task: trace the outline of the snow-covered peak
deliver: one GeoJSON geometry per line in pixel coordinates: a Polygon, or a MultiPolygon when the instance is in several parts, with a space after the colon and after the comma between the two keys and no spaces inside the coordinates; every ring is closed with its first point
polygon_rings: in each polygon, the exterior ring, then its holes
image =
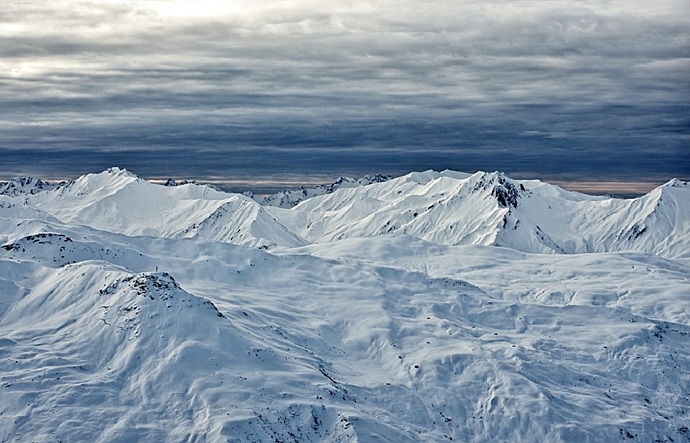
{"type": "Polygon", "coordinates": [[[689,184],[688,183],[687,181],[682,181],[676,178],[674,178],[669,181],[660,187],[665,188],[687,188],[689,184]]]}
{"type": "Polygon", "coordinates": [[[341,188],[350,188],[369,185],[375,183],[381,183],[390,180],[390,176],[379,174],[372,176],[367,175],[359,179],[350,178],[341,176],[332,183],[327,185],[320,185],[308,188],[303,186],[297,189],[290,190],[286,190],[267,196],[260,196],[249,193],[246,194],[262,205],[284,208],[290,208],[294,207],[304,200],[317,196],[326,194],[330,194],[341,188]]]}
{"type": "MultiPolygon", "coordinates": [[[[129,184],[139,181],[144,181],[135,175],[124,169],[114,167],[106,170],[100,173],[93,173],[84,175],[69,183],[55,190],[59,195],[59,197],[53,197],[61,199],[72,197],[81,197],[88,196],[92,199],[97,199],[113,193],[129,184]]],[[[51,199],[49,195],[44,198],[51,199]]]]}
{"type": "Polygon", "coordinates": [[[690,204],[687,200],[689,192],[684,185],[674,182],[673,188],[679,195],[661,199],[661,206],[668,208],[643,226],[658,234],[641,237],[642,223],[640,217],[647,217],[657,202],[654,196],[662,192],[663,187],[637,199],[623,200],[566,191],[555,186],[537,181],[512,180],[501,172],[480,172],[470,175],[457,175],[446,172],[425,171],[411,174],[361,188],[341,189],[331,194],[312,198],[295,207],[294,211],[310,214],[308,224],[300,233],[302,237],[319,242],[397,233],[410,235],[445,245],[476,244],[505,246],[527,252],[560,253],[595,252],[626,250],[642,250],[676,257],[690,255],[690,241],[687,237],[684,214],[690,204]]]}
{"type": "Polygon", "coordinates": [[[116,167],[111,167],[107,169],[102,173],[115,177],[121,177],[119,176],[134,178],[139,178],[137,175],[124,168],[116,167]]]}
{"type": "MultiPolygon", "coordinates": [[[[99,296],[109,296],[120,293],[120,297],[134,296],[128,302],[135,302],[143,298],[146,303],[150,300],[156,303],[165,303],[165,307],[160,305],[159,309],[175,307],[180,309],[201,307],[206,311],[211,311],[216,317],[224,317],[213,303],[190,294],[183,290],[175,279],[168,272],[146,272],[120,278],[99,291],[99,296]]],[[[132,307],[123,311],[129,312],[136,310],[135,314],[139,314],[139,307],[132,307]]]]}
{"type": "Polygon", "coordinates": [[[504,173],[496,171],[490,173],[480,172],[472,176],[467,180],[471,185],[472,192],[489,192],[491,196],[495,198],[499,206],[503,208],[509,208],[507,207],[517,208],[520,191],[526,192],[524,185],[508,178],[504,173]]]}

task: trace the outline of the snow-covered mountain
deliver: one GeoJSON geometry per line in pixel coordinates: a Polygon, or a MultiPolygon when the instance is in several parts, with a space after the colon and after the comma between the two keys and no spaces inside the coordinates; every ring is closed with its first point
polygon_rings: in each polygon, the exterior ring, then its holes
{"type": "Polygon", "coordinates": [[[499,173],[425,172],[334,189],[282,208],[194,183],[171,186],[155,185],[116,167],[42,192],[0,195],[0,441],[205,441],[260,442],[597,441],[690,442],[690,187],[675,179],[642,197],[626,200],[572,193],[538,181],[515,181],[499,173]]]}
{"type": "Polygon", "coordinates": [[[340,177],[332,183],[328,185],[320,185],[308,188],[303,186],[292,190],[286,190],[267,196],[256,195],[250,192],[244,194],[263,205],[274,206],[284,208],[291,208],[305,200],[316,196],[333,193],[336,189],[345,188],[359,187],[375,183],[382,183],[392,178],[390,176],[379,174],[372,176],[365,176],[359,179],[355,179],[347,177],[340,177]]]}
{"type": "Polygon", "coordinates": [[[191,183],[173,187],[159,186],[145,181],[124,170],[113,168],[100,174],[87,175],[55,190],[26,197],[25,206],[39,209],[66,223],[86,225],[97,229],[129,235],[146,235],[168,237],[191,237],[255,247],[290,247],[386,234],[402,233],[443,245],[467,245],[474,244],[504,246],[526,252],[547,253],[569,253],[641,251],[668,257],[690,257],[690,188],[687,183],[675,179],[639,198],[628,200],[569,192],[543,182],[511,180],[502,173],[478,173],[470,175],[448,171],[415,173],[389,180],[379,179],[363,186],[343,186],[307,199],[289,209],[260,204],[248,196],[225,193],[215,188],[191,183]]]}
{"type": "Polygon", "coordinates": [[[468,176],[448,172],[412,174],[378,185],[340,191],[328,196],[309,199],[294,209],[314,214],[308,226],[301,231],[302,236],[316,242],[400,232],[445,245],[476,244],[503,246],[527,252],[552,253],[577,253],[636,250],[674,257],[688,257],[690,253],[690,186],[675,179],[639,199],[625,200],[608,197],[597,197],[571,192],[537,181],[515,181],[500,173],[479,173],[468,176]]]}
{"type": "Polygon", "coordinates": [[[63,186],[67,184],[66,182],[61,182],[57,184],[51,183],[47,181],[30,177],[19,177],[7,182],[0,182],[0,195],[16,196],[28,194],[35,194],[42,191],[54,189],[59,186],[63,186]]]}

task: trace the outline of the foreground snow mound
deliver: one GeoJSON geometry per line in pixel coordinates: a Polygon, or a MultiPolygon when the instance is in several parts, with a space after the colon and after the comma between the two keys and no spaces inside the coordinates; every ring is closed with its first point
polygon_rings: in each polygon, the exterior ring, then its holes
{"type": "MultiPolygon", "coordinates": [[[[224,440],[257,441],[278,438],[285,440],[292,434],[296,441],[322,441],[330,435],[334,441],[351,441],[352,432],[344,428],[337,413],[321,405],[291,405],[284,411],[266,410],[272,399],[264,396],[266,374],[290,374],[296,371],[273,351],[247,337],[208,300],[189,294],[167,273],[145,273],[128,275],[101,263],[86,262],[43,273],[43,282],[3,312],[2,333],[2,399],[0,425],[3,441],[125,441],[224,440]]],[[[315,364],[311,371],[315,377],[322,378],[315,364]]],[[[298,384],[300,376],[292,378],[298,384]]]]}
{"type": "MultiPolygon", "coordinates": [[[[511,263],[523,280],[515,283],[518,289],[545,267],[556,269],[547,256],[513,256],[500,248],[451,249],[393,238],[390,242],[339,250],[318,245],[311,255],[274,255],[198,242],[192,260],[172,260],[154,251],[169,251],[173,257],[192,246],[189,240],[154,242],[142,238],[134,244],[172,272],[132,272],[98,259],[49,268],[33,261],[3,260],[3,275],[12,276],[15,288],[4,285],[5,303],[0,311],[0,366],[1,376],[0,435],[7,441],[108,441],[165,440],[330,442],[379,441],[613,441],[630,435],[644,441],[682,441],[687,422],[690,356],[690,325],[678,322],[690,307],[686,267],[658,261],[647,262],[667,287],[679,286],[675,297],[657,299],[651,314],[668,320],[635,314],[646,310],[638,282],[629,277],[640,271],[612,262],[616,256],[591,259],[583,268],[583,283],[551,281],[551,299],[502,297],[500,277],[484,277],[491,294],[449,275],[453,266],[472,268],[472,262],[511,263]],[[579,305],[556,300],[557,284],[574,288],[579,305]],[[622,273],[610,281],[587,274],[604,268],[622,273]],[[437,277],[401,266],[424,263],[437,277]],[[606,287],[617,280],[632,283],[612,292],[606,287]],[[316,257],[327,253],[344,256],[343,261],[316,257]],[[367,255],[369,262],[356,261],[354,252],[367,255]],[[610,295],[623,291],[620,301],[610,295]]],[[[493,274],[482,264],[483,276],[493,274]]]]}

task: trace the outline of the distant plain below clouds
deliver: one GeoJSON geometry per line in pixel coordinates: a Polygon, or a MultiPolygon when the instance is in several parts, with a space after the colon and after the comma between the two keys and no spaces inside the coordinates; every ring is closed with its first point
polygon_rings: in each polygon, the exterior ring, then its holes
{"type": "Polygon", "coordinates": [[[672,177],[690,178],[690,5],[687,0],[625,1],[398,1],[360,2],[270,1],[11,1],[4,1],[0,19],[0,175],[74,176],[118,165],[145,177],[218,177],[263,179],[281,175],[328,176],[382,173],[395,175],[421,169],[502,170],[514,176],[561,180],[662,182],[672,177]]]}

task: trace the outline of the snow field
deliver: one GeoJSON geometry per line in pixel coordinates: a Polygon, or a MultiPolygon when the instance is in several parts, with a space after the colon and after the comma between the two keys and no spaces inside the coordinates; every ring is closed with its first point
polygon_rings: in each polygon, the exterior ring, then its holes
{"type": "Polygon", "coordinates": [[[688,259],[688,185],[674,181],[637,200],[614,200],[571,193],[537,182],[515,182],[500,174],[420,173],[358,187],[346,187],[305,200],[290,209],[262,206],[249,199],[193,184],[170,188],[150,184],[124,171],[115,169],[30,195],[0,197],[0,441],[290,441],[294,442],[445,441],[688,441],[690,398],[690,263],[688,259]]]}

